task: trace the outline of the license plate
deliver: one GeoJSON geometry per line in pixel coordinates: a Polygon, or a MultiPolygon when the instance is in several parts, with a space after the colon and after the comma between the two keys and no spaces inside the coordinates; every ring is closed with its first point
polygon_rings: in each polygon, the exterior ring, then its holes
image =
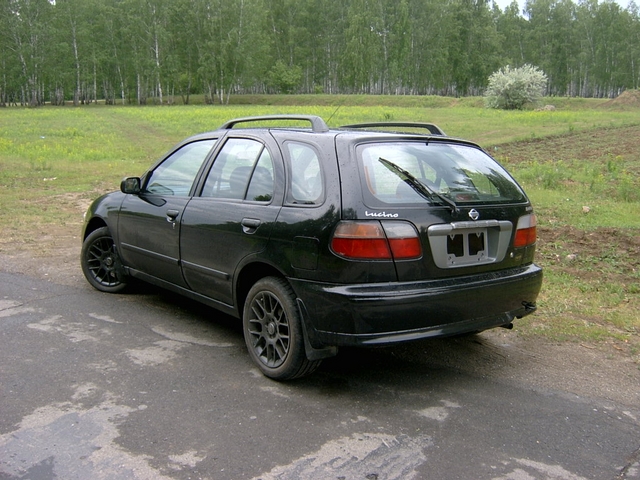
{"type": "Polygon", "coordinates": [[[488,238],[486,229],[476,229],[447,235],[447,248],[448,262],[450,265],[461,264],[471,264],[477,262],[481,262],[486,258],[488,250],[488,238]]]}

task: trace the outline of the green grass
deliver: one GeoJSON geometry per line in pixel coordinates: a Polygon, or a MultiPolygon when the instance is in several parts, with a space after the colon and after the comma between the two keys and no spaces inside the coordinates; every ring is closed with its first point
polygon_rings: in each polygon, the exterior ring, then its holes
{"type": "Polygon", "coordinates": [[[516,323],[521,335],[542,336],[557,341],[575,341],[614,345],[636,356],[640,354],[640,318],[638,300],[640,296],[640,146],[635,145],[640,132],[638,111],[607,109],[605,100],[555,99],[556,111],[509,111],[485,110],[480,99],[456,99],[439,97],[307,96],[232,97],[233,105],[150,107],[48,107],[36,109],[7,108],[0,110],[0,208],[4,214],[0,220],[0,251],[8,252],[20,245],[37,249],[39,233],[55,227],[79,229],[84,207],[101,193],[116,189],[122,176],[140,174],[176,142],[191,134],[214,129],[232,117],[288,113],[321,115],[332,126],[368,121],[421,121],[437,123],[448,134],[477,141],[510,170],[529,194],[539,218],[538,262],[545,268],[545,281],[537,313],[516,323]]]}

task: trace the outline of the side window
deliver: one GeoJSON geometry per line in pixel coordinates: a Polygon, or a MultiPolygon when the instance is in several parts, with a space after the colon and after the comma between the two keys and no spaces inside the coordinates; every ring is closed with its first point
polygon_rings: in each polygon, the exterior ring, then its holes
{"type": "Polygon", "coordinates": [[[269,201],[272,199],[274,191],[274,179],[273,164],[269,153],[265,147],[257,163],[250,181],[247,193],[245,197],[247,200],[258,201],[269,201]]]}
{"type": "Polygon", "coordinates": [[[213,139],[189,143],[173,153],[162,162],[151,174],[147,182],[145,190],[148,193],[167,196],[188,196],[196,176],[204,161],[217,140],[213,139]]]}
{"type": "Polygon", "coordinates": [[[293,142],[288,142],[286,144],[289,156],[289,176],[288,195],[287,199],[289,203],[300,204],[314,204],[321,203],[324,191],[323,184],[323,179],[319,160],[316,152],[311,146],[293,142]]]}
{"type": "Polygon", "coordinates": [[[202,193],[202,197],[208,197],[256,201],[270,201],[273,196],[274,186],[273,164],[269,153],[261,142],[248,139],[229,139],[219,153],[207,178],[202,193]]]}

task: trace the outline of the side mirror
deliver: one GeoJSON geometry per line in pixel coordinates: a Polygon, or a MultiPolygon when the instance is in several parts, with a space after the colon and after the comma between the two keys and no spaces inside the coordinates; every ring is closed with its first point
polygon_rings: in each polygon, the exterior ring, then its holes
{"type": "Polygon", "coordinates": [[[140,177],[127,177],[122,180],[120,187],[121,191],[126,194],[139,194],[141,189],[140,188],[140,177]]]}

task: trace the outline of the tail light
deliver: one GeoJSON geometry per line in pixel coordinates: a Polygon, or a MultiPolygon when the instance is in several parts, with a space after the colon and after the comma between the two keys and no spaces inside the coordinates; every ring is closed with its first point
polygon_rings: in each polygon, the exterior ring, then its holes
{"type": "Polygon", "coordinates": [[[519,218],[514,241],[514,247],[517,248],[525,247],[535,243],[537,235],[536,230],[537,220],[535,214],[530,214],[519,218]]]}
{"type": "Polygon", "coordinates": [[[372,221],[368,222],[346,221],[338,224],[331,242],[331,248],[338,255],[349,259],[368,260],[404,260],[422,257],[422,250],[418,234],[414,226],[406,222],[388,221],[372,221]]]}

